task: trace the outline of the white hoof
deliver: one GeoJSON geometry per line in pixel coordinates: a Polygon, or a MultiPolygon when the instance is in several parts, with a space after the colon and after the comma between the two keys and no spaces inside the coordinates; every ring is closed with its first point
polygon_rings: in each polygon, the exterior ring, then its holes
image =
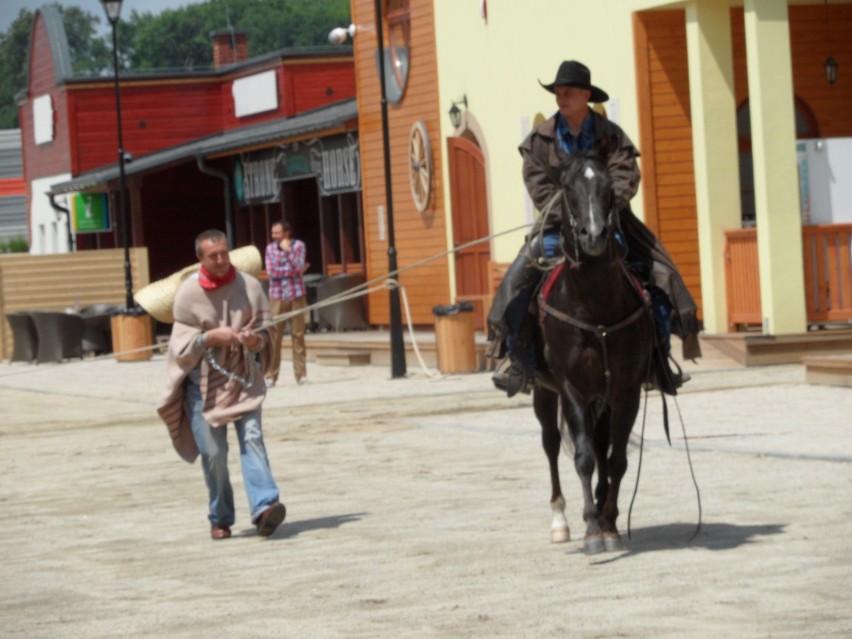
{"type": "Polygon", "coordinates": [[[566,526],[562,527],[556,528],[551,528],[551,543],[564,543],[570,541],[570,529],[566,526]]]}

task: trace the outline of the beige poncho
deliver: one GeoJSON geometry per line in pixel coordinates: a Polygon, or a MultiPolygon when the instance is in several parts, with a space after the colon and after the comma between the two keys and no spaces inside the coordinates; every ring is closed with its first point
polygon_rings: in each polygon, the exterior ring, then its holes
{"type": "Polygon", "coordinates": [[[208,361],[204,349],[199,346],[197,338],[204,331],[227,325],[238,331],[247,327],[257,328],[271,320],[268,301],[258,280],[240,272],[233,281],[215,290],[203,290],[196,275],[186,280],[177,291],[174,306],[175,322],[169,342],[167,366],[167,387],[157,407],[158,413],[168,427],[175,449],[184,460],[192,463],[199,454],[191,429],[189,416],[184,401],[184,384],[192,370],[199,366],[201,395],[203,402],[202,416],[213,426],[222,426],[249,412],[259,409],[266,394],[264,375],[270,359],[275,327],[269,327],[259,333],[267,333],[259,354],[250,353],[243,347],[222,347],[210,349],[221,368],[246,380],[251,378],[253,382],[248,389],[214,369],[208,361]]]}

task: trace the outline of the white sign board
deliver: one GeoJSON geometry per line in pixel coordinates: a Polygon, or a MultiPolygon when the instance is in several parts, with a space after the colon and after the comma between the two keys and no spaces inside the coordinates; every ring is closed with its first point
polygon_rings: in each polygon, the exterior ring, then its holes
{"type": "Polygon", "coordinates": [[[237,79],[233,82],[232,91],[234,102],[235,114],[238,118],[277,109],[278,99],[276,73],[273,69],[265,72],[242,78],[237,79]]]}
{"type": "Polygon", "coordinates": [[[34,140],[37,145],[52,142],[54,137],[52,98],[49,94],[36,98],[33,102],[34,140]]]}

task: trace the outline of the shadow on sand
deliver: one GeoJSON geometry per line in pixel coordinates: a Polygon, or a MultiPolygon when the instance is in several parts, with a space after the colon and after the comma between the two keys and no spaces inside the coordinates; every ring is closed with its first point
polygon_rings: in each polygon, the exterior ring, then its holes
{"type": "Polygon", "coordinates": [[[326,530],[339,528],[344,525],[350,523],[360,521],[368,513],[352,513],[341,515],[304,520],[298,520],[291,522],[285,521],[271,537],[273,539],[281,539],[292,538],[303,533],[318,530],[326,530]]]}
{"type": "MultiPolygon", "coordinates": [[[[626,550],[615,555],[600,555],[601,560],[593,563],[604,564],[650,552],[667,551],[692,548],[719,551],[731,550],[750,543],[755,543],[759,538],[783,533],[786,524],[739,525],[723,523],[703,523],[697,535],[690,540],[697,526],[692,523],[673,523],[664,525],[639,528],[634,528],[628,540],[626,532],[622,532],[622,537],[626,550]]],[[[582,547],[578,552],[583,553],[582,547]]]]}
{"type": "MultiPolygon", "coordinates": [[[[309,531],[335,529],[349,523],[360,521],[367,513],[352,513],[350,514],[304,520],[291,521],[287,519],[280,525],[273,535],[268,538],[272,540],[292,538],[298,535],[309,531]]],[[[257,536],[257,531],[252,527],[243,530],[236,534],[237,537],[246,537],[257,536]]]]}

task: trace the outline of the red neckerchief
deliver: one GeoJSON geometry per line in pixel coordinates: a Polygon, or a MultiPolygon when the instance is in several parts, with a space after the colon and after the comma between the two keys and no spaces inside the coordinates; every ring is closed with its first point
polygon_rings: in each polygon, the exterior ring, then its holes
{"type": "Polygon", "coordinates": [[[232,264],[227,273],[223,276],[217,276],[209,272],[205,267],[201,266],[199,270],[199,282],[202,288],[206,290],[214,290],[229,283],[235,279],[236,275],[236,269],[232,264]]]}

